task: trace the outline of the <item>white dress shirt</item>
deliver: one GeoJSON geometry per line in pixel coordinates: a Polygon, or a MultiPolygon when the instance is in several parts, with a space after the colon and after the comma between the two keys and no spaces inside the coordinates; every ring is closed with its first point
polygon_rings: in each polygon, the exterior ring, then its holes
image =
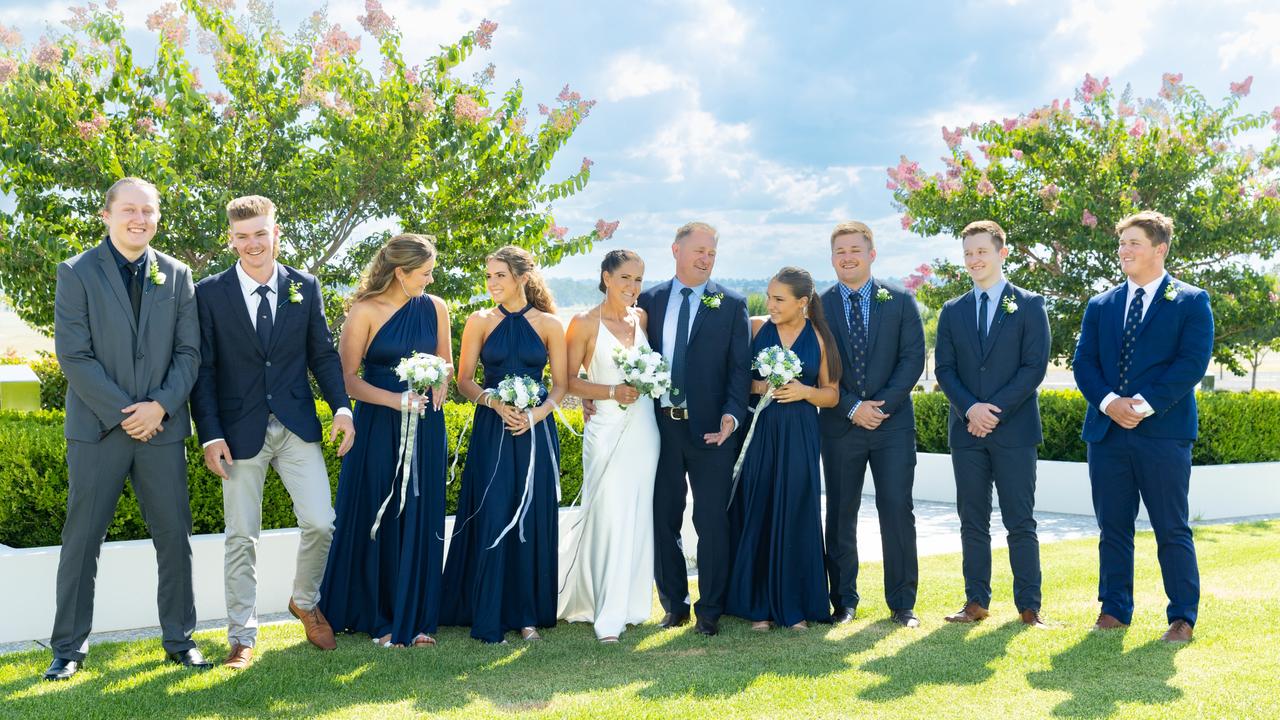
{"type": "MultiPolygon", "coordinates": [[[[1168,274],[1163,272],[1159,277],[1150,283],[1140,286],[1135,283],[1131,278],[1126,281],[1126,300],[1123,311],[1125,320],[1127,321],[1129,308],[1139,287],[1144,291],[1141,301],[1141,314],[1139,322],[1145,319],[1145,316],[1150,308],[1158,288],[1168,274]]],[[[1111,402],[1120,397],[1116,392],[1109,392],[1099,404],[1099,409],[1104,413],[1111,402]]],[[[1140,393],[1133,396],[1137,400],[1145,404],[1145,400],[1140,393]]],[[[1145,413],[1149,416],[1153,411],[1145,413]]]]}

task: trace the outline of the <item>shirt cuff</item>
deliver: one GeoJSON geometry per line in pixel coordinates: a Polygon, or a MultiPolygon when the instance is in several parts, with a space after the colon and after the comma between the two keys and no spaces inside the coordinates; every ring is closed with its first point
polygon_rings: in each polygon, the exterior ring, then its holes
{"type": "Polygon", "coordinates": [[[739,422],[737,418],[731,414],[726,414],[726,416],[733,420],[733,432],[736,432],[739,426],[739,422]]]}
{"type": "Polygon", "coordinates": [[[346,407],[342,407],[335,411],[334,416],[335,418],[340,415],[345,415],[349,417],[353,417],[352,411],[346,407]]]}
{"type": "Polygon", "coordinates": [[[1109,392],[1102,400],[1099,404],[1099,410],[1105,414],[1107,408],[1112,401],[1119,399],[1119,395],[1113,392],[1109,392]]]}
{"type": "Polygon", "coordinates": [[[202,449],[208,447],[213,444],[224,440],[225,439],[220,437],[204,442],[202,445],[202,449]]]}
{"type": "Polygon", "coordinates": [[[857,400],[853,405],[847,416],[850,419],[852,419],[858,408],[861,404],[863,400],[857,400]]]}

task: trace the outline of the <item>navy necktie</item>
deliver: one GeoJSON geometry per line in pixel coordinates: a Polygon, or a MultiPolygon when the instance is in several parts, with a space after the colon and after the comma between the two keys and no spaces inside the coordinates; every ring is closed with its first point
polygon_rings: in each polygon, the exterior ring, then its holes
{"type": "Polygon", "coordinates": [[[865,394],[866,357],[867,353],[867,330],[862,311],[860,295],[854,294],[850,299],[849,326],[851,345],[853,352],[852,364],[854,384],[859,397],[862,398],[865,394]]]}
{"type": "Polygon", "coordinates": [[[261,285],[255,292],[261,296],[257,310],[256,331],[263,350],[267,350],[272,333],[273,323],[271,307],[269,296],[271,289],[268,285],[261,285]]]}
{"type": "Polygon", "coordinates": [[[677,322],[675,343],[672,358],[672,381],[670,397],[674,406],[684,406],[686,401],[684,391],[687,347],[690,318],[689,297],[693,292],[691,288],[684,287],[680,290],[681,298],[677,322]]]}
{"type": "Polygon", "coordinates": [[[988,332],[988,319],[989,297],[988,292],[982,292],[980,296],[979,321],[979,336],[980,340],[984,345],[987,340],[988,332]]]}
{"type": "Polygon", "coordinates": [[[1120,358],[1120,372],[1118,392],[1121,396],[1126,396],[1129,370],[1138,329],[1141,322],[1143,304],[1142,299],[1145,293],[1144,288],[1138,288],[1135,293],[1127,312],[1122,340],[1120,358]]]}

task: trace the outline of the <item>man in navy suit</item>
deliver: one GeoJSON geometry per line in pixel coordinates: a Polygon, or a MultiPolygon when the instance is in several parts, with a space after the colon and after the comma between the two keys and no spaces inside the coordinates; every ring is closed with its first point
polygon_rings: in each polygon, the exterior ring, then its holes
{"type": "Polygon", "coordinates": [[[1038,387],[1045,377],[1050,354],[1050,330],[1042,296],[1010,284],[1003,275],[1003,265],[1009,251],[1003,229],[992,220],[972,222],[961,231],[965,264],[973,282],[973,290],[944,304],[939,317],[936,347],[936,377],[950,404],[949,440],[957,493],[957,511],[960,518],[966,603],[962,609],[944,619],[952,623],[971,623],[987,618],[991,597],[991,547],[990,526],[992,486],[998,494],[1002,521],[1008,533],[1009,558],[1014,580],[1014,601],[1024,625],[1041,628],[1041,575],[1034,506],[1038,444],[1043,440],[1038,404],[1038,387]]]}
{"type": "Polygon", "coordinates": [[[912,496],[916,460],[914,414],[910,393],[923,373],[925,350],[923,326],[914,298],[899,288],[890,288],[870,275],[876,255],[872,230],[864,223],[851,221],[837,225],[831,235],[832,263],[840,282],[821,295],[826,317],[830,318],[843,364],[839,405],[819,410],[827,507],[825,537],[834,623],[852,621],[859,601],[856,585],[858,567],[856,524],[867,466],[871,468],[882,541],[885,595],[894,623],[914,629],[920,622],[913,611],[918,583],[918,565],[912,496]]]}
{"type": "Polygon", "coordinates": [[[698,536],[697,557],[700,597],[695,606],[699,634],[717,635],[732,563],[728,507],[732,473],[738,443],[729,440],[746,416],[751,367],[750,332],[745,297],[709,280],[715,260],[718,234],[712,226],[695,221],[679,228],[672,246],[677,276],[640,294],[638,305],[647,312],[647,335],[656,351],[661,352],[671,365],[672,391],[656,401],[661,447],[654,488],[655,579],[665,615],[660,625],[665,628],[687,624],[690,612],[686,566],[679,542],[687,491],[693,490],[693,523],[698,536]]]}
{"type": "Polygon", "coordinates": [[[322,431],[306,373],[310,370],[334,413],[331,439],[344,435],[337,454],[345,454],[354,439],[354,428],[340,363],[323,311],[321,289],[315,277],[277,263],[280,229],[276,223],[274,203],[263,196],[246,196],[231,201],[226,208],[230,229],[230,244],[240,258],[232,268],[201,281],[195,288],[201,331],[201,364],[191,399],[194,420],[203,445],[206,467],[222,478],[226,526],[225,575],[230,652],[223,665],[240,670],[252,661],[256,635],[256,549],[261,526],[261,503],[267,467],[274,465],[292,499],[301,532],[290,612],[301,620],[309,640],[320,649],[336,648],[332,630],[316,606],[334,526],[329,479],[320,444],[322,431]]]}
{"type": "Polygon", "coordinates": [[[1147,210],[1123,219],[1116,226],[1120,264],[1128,281],[1089,300],[1073,362],[1076,382],[1089,404],[1081,436],[1088,443],[1088,462],[1095,512],[1100,530],[1099,616],[1094,627],[1101,630],[1128,626],[1133,614],[1134,523],[1140,500],[1146,507],[1155,534],[1166,596],[1169,627],[1162,639],[1171,643],[1191,640],[1199,603],[1199,574],[1187,510],[1192,446],[1199,432],[1195,388],[1207,369],[1214,343],[1214,322],[1207,292],[1171,277],[1164,269],[1173,234],[1173,220],[1157,212],[1147,210]]]}

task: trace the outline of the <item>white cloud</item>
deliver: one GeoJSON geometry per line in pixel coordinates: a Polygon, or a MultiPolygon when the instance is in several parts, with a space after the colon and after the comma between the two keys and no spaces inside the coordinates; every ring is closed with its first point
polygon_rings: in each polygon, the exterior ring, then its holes
{"type": "Polygon", "coordinates": [[[1219,50],[1220,67],[1225,70],[1234,62],[1241,58],[1263,57],[1267,59],[1272,66],[1280,65],[1280,45],[1276,41],[1280,34],[1280,13],[1255,11],[1245,14],[1244,30],[1222,33],[1218,39],[1220,45],[1219,50]]]}
{"type": "Polygon", "coordinates": [[[1146,50],[1154,20],[1161,17],[1160,9],[1166,0],[1079,0],[1068,5],[1068,15],[1059,21],[1049,37],[1046,49],[1047,56],[1063,58],[1057,64],[1056,75],[1059,82],[1077,82],[1087,72],[1104,75],[1115,75],[1142,57],[1146,50]]]}
{"type": "Polygon", "coordinates": [[[696,93],[697,86],[692,78],[677,72],[667,65],[650,59],[639,52],[629,51],[615,56],[608,64],[605,71],[606,82],[601,83],[609,86],[605,97],[612,101],[643,97],[677,88],[682,88],[696,93]]]}
{"type": "Polygon", "coordinates": [[[696,0],[683,4],[693,10],[687,21],[675,27],[673,38],[678,44],[688,47],[713,47],[719,52],[740,47],[744,44],[751,27],[750,21],[728,0],[696,0]]]}
{"type": "Polygon", "coordinates": [[[744,146],[752,133],[747,123],[723,123],[710,113],[694,106],[679,113],[646,144],[631,153],[632,157],[650,157],[656,159],[666,167],[666,182],[683,182],[690,164],[700,171],[718,173],[732,177],[740,177],[742,168],[749,156],[744,146]]]}

